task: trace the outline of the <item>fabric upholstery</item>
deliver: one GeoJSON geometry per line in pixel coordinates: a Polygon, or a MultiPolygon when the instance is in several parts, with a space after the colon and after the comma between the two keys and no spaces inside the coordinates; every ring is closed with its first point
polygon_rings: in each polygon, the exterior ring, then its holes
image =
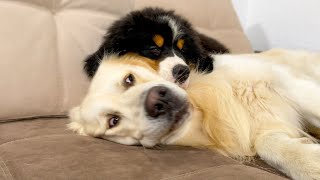
{"type": "Polygon", "coordinates": [[[202,32],[214,37],[223,42],[234,52],[238,53],[251,51],[248,41],[244,35],[229,0],[193,0],[187,1],[179,0],[175,1],[167,0],[69,0],[0,0],[0,20],[1,24],[0,33],[0,75],[1,79],[0,84],[1,91],[0,98],[0,121],[5,121],[9,119],[14,119],[65,114],[69,109],[79,103],[86,92],[89,82],[82,70],[83,62],[86,56],[95,51],[100,44],[106,29],[112,22],[132,10],[148,6],[157,6],[176,10],[180,14],[186,17],[202,32]]]}
{"type": "Polygon", "coordinates": [[[0,33],[0,86],[1,90],[0,99],[0,180],[11,180],[90,179],[220,179],[228,180],[239,179],[285,179],[285,177],[262,162],[258,163],[253,162],[247,166],[214,152],[184,147],[161,147],[161,149],[146,149],[136,146],[125,146],[98,139],[76,135],[65,128],[68,119],[52,117],[63,115],[72,107],[81,101],[87,90],[89,82],[82,70],[82,64],[85,57],[95,51],[101,42],[106,29],[115,20],[132,10],[151,5],[173,9],[190,20],[198,30],[221,41],[235,53],[243,53],[252,52],[249,43],[242,31],[229,0],[192,0],[188,1],[180,0],[173,1],[169,0],[0,0],[0,20],[1,24],[0,33]]]}
{"type": "Polygon", "coordinates": [[[179,179],[221,179],[228,180],[239,179],[244,180],[267,179],[280,180],[285,178],[263,170],[243,165],[236,161],[225,157],[217,153],[185,147],[176,147],[170,146],[157,149],[147,149],[137,146],[126,146],[91,137],[80,136],[72,133],[66,129],[67,119],[51,119],[38,119],[34,120],[0,123],[0,179],[9,180],[44,179],[48,180],[55,179],[63,180],[108,179],[144,179],[149,180],[164,179],[168,180],[179,179]]]}

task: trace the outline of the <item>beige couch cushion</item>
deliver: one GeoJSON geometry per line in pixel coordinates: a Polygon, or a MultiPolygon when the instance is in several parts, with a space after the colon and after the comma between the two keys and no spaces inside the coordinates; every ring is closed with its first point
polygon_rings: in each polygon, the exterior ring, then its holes
{"type": "Polygon", "coordinates": [[[243,165],[236,161],[214,152],[184,147],[163,147],[160,149],[147,149],[137,146],[125,146],[100,139],[82,136],[77,135],[66,130],[67,119],[42,119],[4,123],[0,124],[0,179],[7,180],[95,180],[111,179],[112,180],[125,180],[129,179],[136,180],[178,180],[191,179],[209,180],[213,179],[234,180],[253,180],[262,179],[283,180],[286,179],[273,173],[278,174],[275,170],[265,165],[263,166],[263,170],[243,165]]]}
{"type": "Polygon", "coordinates": [[[100,43],[107,27],[116,19],[133,9],[137,9],[147,5],[154,5],[176,9],[180,13],[186,16],[203,32],[215,37],[225,43],[234,52],[247,52],[251,50],[247,40],[242,32],[230,2],[225,0],[193,0],[189,1],[153,0],[81,0],[1,0],[0,5],[0,55],[1,59],[0,70],[0,86],[1,90],[0,99],[0,121],[12,119],[65,114],[69,108],[79,103],[87,89],[88,81],[82,69],[82,63],[86,56],[96,50],[100,43]]]}

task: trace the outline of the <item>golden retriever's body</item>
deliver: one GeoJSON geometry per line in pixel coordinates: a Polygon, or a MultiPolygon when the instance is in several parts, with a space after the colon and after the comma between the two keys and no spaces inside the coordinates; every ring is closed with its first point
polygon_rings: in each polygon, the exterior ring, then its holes
{"type": "MultiPolygon", "coordinates": [[[[184,145],[211,149],[216,150],[225,155],[240,159],[258,155],[268,163],[295,179],[320,179],[320,145],[307,133],[319,134],[320,124],[320,55],[308,52],[296,51],[273,50],[266,53],[242,55],[215,55],[215,70],[211,73],[206,75],[194,73],[190,75],[189,86],[184,90],[169,82],[162,79],[151,71],[145,70],[147,74],[141,69],[134,72],[135,76],[144,77],[144,81],[139,80],[134,86],[127,90],[111,89],[105,87],[114,85],[115,78],[111,79],[103,68],[99,69],[90,89],[87,97],[83,104],[71,111],[72,124],[68,127],[84,135],[103,136],[110,140],[124,144],[141,144],[147,146],[152,146],[159,143],[166,144],[184,145]],[[161,123],[147,117],[141,103],[148,101],[141,95],[148,91],[155,86],[161,86],[166,87],[176,94],[179,101],[186,101],[190,103],[189,111],[177,124],[161,119],[161,123]],[[97,115],[105,112],[111,107],[101,110],[101,106],[111,106],[121,112],[124,118],[116,127],[110,128],[106,124],[107,119],[97,115]],[[110,97],[117,97],[110,104],[110,97]],[[108,96],[104,100],[100,99],[103,96],[108,96]],[[100,105],[103,101],[107,105],[100,105]],[[101,85],[104,81],[107,85],[101,85]],[[100,104],[98,109],[96,104],[100,104]]],[[[106,61],[101,67],[115,67],[112,61],[106,61]]],[[[130,66],[121,64],[117,67],[123,68],[127,71],[133,71],[130,66]]]]}

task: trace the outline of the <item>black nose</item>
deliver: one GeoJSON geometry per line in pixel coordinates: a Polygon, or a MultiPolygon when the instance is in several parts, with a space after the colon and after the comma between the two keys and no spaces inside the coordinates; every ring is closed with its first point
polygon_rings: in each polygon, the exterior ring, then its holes
{"type": "Polygon", "coordinates": [[[177,82],[181,84],[185,82],[188,78],[190,73],[189,67],[185,65],[179,64],[175,66],[174,67],[172,71],[172,74],[175,79],[175,82],[177,82]]]}
{"type": "Polygon", "coordinates": [[[170,90],[167,88],[163,86],[155,86],[150,89],[147,95],[145,102],[145,108],[148,115],[154,118],[155,118],[168,113],[171,109],[169,104],[171,101],[173,97],[173,96],[170,90]]]}

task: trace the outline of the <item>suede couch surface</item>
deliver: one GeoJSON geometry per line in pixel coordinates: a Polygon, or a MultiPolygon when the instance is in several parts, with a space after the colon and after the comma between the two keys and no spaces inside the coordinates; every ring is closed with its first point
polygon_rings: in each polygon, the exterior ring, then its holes
{"type": "Polygon", "coordinates": [[[161,147],[161,149],[147,149],[137,146],[125,146],[99,139],[81,136],[71,133],[66,127],[68,120],[65,116],[67,111],[81,101],[87,90],[89,82],[82,70],[83,61],[85,57],[97,49],[105,33],[105,29],[116,19],[132,10],[151,5],[173,9],[178,13],[188,18],[198,30],[221,41],[230,48],[233,53],[244,53],[251,52],[250,44],[243,33],[231,4],[230,0],[177,0],[173,1],[169,0],[0,0],[0,89],[0,180],[48,180],[137,179],[231,179],[253,179],[286,179],[281,174],[264,164],[260,164],[255,162],[245,165],[214,152],[184,147],[161,147]]]}
{"type": "Polygon", "coordinates": [[[100,139],[76,135],[67,130],[64,125],[69,121],[63,118],[55,119],[50,118],[46,119],[38,119],[12,122],[8,122],[0,125],[0,156],[0,179],[9,180],[16,180],[35,179],[44,180],[59,179],[63,180],[74,179],[80,180],[103,179],[143,179],[150,180],[161,179],[165,180],[174,179],[221,179],[228,180],[241,179],[246,180],[267,179],[280,180],[285,178],[272,173],[276,173],[273,169],[265,167],[263,170],[243,165],[236,161],[213,152],[185,147],[168,146],[157,149],[147,149],[137,146],[126,146],[117,144],[100,139]]]}

